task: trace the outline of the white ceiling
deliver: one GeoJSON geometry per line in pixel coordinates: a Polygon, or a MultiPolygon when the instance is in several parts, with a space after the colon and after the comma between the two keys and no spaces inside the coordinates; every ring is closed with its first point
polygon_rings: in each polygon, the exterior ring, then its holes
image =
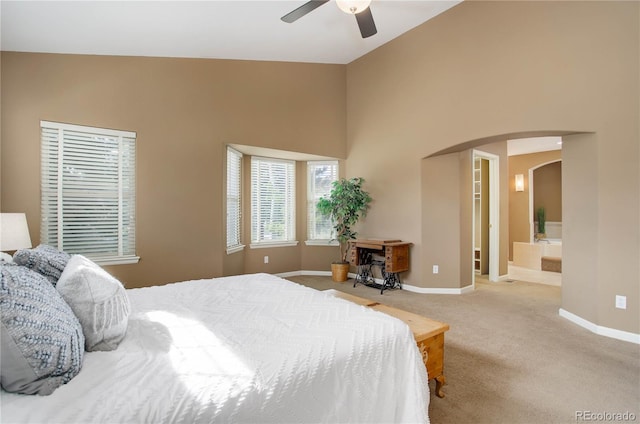
{"type": "Polygon", "coordinates": [[[562,150],[562,137],[556,136],[548,136],[546,137],[537,137],[508,140],[507,144],[508,156],[520,155],[538,152],[556,150],[562,150]]]}
{"type": "Polygon", "coordinates": [[[347,64],[461,2],[461,0],[434,1],[420,0],[374,0],[371,9],[378,31],[374,36],[362,40],[355,17],[341,11],[333,2],[327,3],[291,24],[281,22],[281,17],[307,1],[303,0],[277,1],[273,0],[147,1],[20,1],[2,0],[0,4],[1,25],[0,44],[3,51],[137,56],[184,57],[347,64]]]}

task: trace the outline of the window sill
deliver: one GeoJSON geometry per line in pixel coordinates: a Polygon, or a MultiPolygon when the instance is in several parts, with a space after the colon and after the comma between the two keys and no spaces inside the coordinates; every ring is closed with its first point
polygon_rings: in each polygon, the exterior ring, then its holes
{"type": "Polygon", "coordinates": [[[310,246],[331,246],[336,247],[334,246],[339,246],[339,243],[335,240],[328,240],[324,239],[326,240],[307,240],[305,241],[305,245],[310,246]]]}
{"type": "Polygon", "coordinates": [[[288,247],[298,246],[298,241],[285,241],[283,242],[270,242],[254,243],[250,244],[250,248],[253,249],[267,248],[288,247]]]}
{"type": "Polygon", "coordinates": [[[136,256],[118,257],[93,257],[87,256],[90,260],[97,264],[102,266],[111,265],[117,265],[134,264],[139,263],[140,257],[136,256]]]}
{"type": "Polygon", "coordinates": [[[239,252],[244,250],[245,246],[246,245],[237,245],[239,246],[235,246],[227,248],[226,251],[227,255],[228,255],[239,252]]]}

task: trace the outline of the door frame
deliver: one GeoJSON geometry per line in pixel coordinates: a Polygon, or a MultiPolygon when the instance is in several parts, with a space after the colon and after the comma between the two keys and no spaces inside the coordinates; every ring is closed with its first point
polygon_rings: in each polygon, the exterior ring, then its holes
{"type": "MultiPolygon", "coordinates": [[[[500,205],[499,192],[499,156],[494,154],[475,149],[473,149],[471,162],[472,170],[472,185],[473,183],[473,167],[476,158],[485,159],[489,161],[489,180],[488,184],[489,190],[489,280],[493,282],[499,281],[499,209],[500,205]]],[[[473,211],[472,216],[472,244],[475,250],[475,202],[472,198],[473,211]]],[[[475,268],[472,261],[472,284],[475,289],[475,268]]],[[[474,253],[472,251],[471,260],[474,261],[474,253]]]]}

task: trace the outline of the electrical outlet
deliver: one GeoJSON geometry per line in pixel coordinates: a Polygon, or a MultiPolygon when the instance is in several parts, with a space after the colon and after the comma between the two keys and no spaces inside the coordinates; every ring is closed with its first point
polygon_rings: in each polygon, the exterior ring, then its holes
{"type": "Polygon", "coordinates": [[[264,256],[264,264],[268,264],[269,262],[269,256],[264,256]]]}
{"type": "Polygon", "coordinates": [[[439,272],[439,266],[437,265],[433,265],[433,274],[438,274],[439,272]]]}
{"type": "Polygon", "coordinates": [[[615,302],[615,304],[616,308],[621,309],[626,309],[626,296],[616,295],[615,302]]]}

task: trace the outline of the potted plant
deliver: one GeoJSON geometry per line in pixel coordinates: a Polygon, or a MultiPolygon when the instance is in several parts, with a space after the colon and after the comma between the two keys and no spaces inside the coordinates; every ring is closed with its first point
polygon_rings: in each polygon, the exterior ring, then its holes
{"type": "Polygon", "coordinates": [[[355,239],[357,234],[352,228],[358,221],[362,217],[366,216],[369,205],[372,199],[368,193],[361,188],[365,180],[360,177],[355,177],[350,179],[343,178],[332,183],[333,187],[328,198],[323,197],[318,201],[317,206],[319,212],[323,215],[331,218],[335,232],[335,240],[339,241],[340,251],[340,261],[332,263],[332,277],[333,281],[340,282],[346,282],[350,263],[347,259],[349,241],[355,239]]]}
{"type": "Polygon", "coordinates": [[[537,209],[536,213],[538,225],[538,227],[536,235],[536,239],[542,239],[546,237],[546,230],[545,226],[546,222],[546,217],[545,208],[541,207],[537,209]]]}

